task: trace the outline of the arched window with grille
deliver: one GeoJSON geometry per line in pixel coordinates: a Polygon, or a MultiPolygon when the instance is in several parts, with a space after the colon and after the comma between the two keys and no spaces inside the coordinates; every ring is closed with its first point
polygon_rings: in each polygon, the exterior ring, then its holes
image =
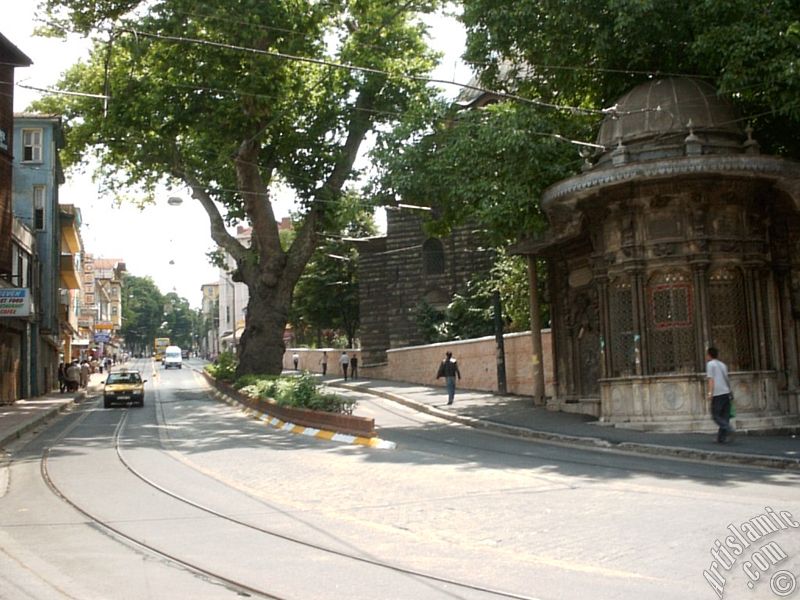
{"type": "Polygon", "coordinates": [[[612,377],[629,376],[635,374],[636,370],[635,363],[635,336],[633,316],[633,292],[630,280],[626,278],[618,278],[611,283],[609,290],[609,298],[611,333],[611,343],[610,347],[612,370],[612,377]]]}
{"type": "Polygon", "coordinates": [[[718,268],[709,273],[709,319],[712,339],[711,343],[719,349],[721,359],[727,363],[729,370],[734,371],[751,370],[752,360],[745,294],[741,270],[734,268],[718,268]]]}
{"type": "Polygon", "coordinates": [[[435,238],[429,238],[423,244],[422,250],[423,258],[423,269],[425,275],[438,275],[445,273],[445,262],[444,247],[441,241],[435,238]]]}
{"type": "Polygon", "coordinates": [[[680,271],[669,271],[654,274],[648,281],[647,290],[647,298],[649,318],[649,360],[651,374],[662,373],[692,372],[696,369],[695,360],[695,346],[693,303],[693,289],[689,275],[680,271]]]}

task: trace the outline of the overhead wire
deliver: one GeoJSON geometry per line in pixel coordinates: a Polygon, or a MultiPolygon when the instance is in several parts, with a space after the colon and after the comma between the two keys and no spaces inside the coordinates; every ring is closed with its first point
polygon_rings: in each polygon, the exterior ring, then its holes
{"type": "MultiPolygon", "coordinates": [[[[565,106],[531,99],[520,96],[469,84],[411,74],[398,74],[375,68],[347,64],[321,59],[298,56],[279,52],[179,36],[170,36],[126,28],[120,28],[116,30],[136,36],[180,43],[198,44],[225,49],[271,56],[280,59],[310,63],[328,67],[381,75],[455,86],[504,99],[512,100],[539,107],[585,114],[608,115],[611,109],[588,109],[583,107],[565,106]]],[[[584,147],[606,150],[605,146],[573,139],[558,133],[526,130],[527,134],[551,138],[584,147]]],[[[18,83],[18,86],[40,92],[94,98],[108,100],[109,94],[93,94],[48,88],[44,88],[18,83]]],[[[223,94],[235,94],[263,98],[278,98],[274,96],[238,90],[209,88],[205,87],[176,84],[170,84],[178,87],[223,94]]],[[[244,194],[262,194],[265,192],[254,192],[220,187],[214,188],[208,187],[210,191],[244,194]]],[[[401,112],[353,107],[349,107],[353,110],[360,110],[384,115],[403,116],[401,112]]],[[[584,67],[588,70],[642,74],[650,74],[646,71],[620,70],[584,67]]],[[[554,65],[544,65],[539,68],[562,69],[582,69],[575,67],[554,65]]],[[[743,117],[736,121],[742,121],[771,114],[777,111],[773,110],[758,114],[754,117],[743,117]]],[[[289,33],[303,34],[293,31],[264,25],[263,28],[289,33]]],[[[617,116],[631,114],[635,111],[618,111],[617,116]]],[[[441,117],[453,122],[460,121],[457,117],[441,117]]],[[[206,17],[222,19],[213,15],[200,15],[206,17]]],[[[317,183],[309,178],[308,183],[317,183]]]]}

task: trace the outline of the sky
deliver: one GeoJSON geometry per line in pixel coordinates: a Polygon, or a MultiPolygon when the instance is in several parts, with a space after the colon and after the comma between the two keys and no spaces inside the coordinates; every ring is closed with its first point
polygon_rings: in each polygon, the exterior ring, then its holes
{"type": "MultiPolygon", "coordinates": [[[[59,189],[60,203],[80,206],[83,220],[82,233],[85,252],[104,258],[117,258],[123,260],[129,273],[141,277],[150,276],[163,293],[174,292],[185,298],[197,309],[201,303],[201,284],[218,282],[220,272],[209,264],[206,254],[217,247],[210,237],[208,218],[201,206],[185,191],[163,191],[157,195],[155,203],[142,210],[103,194],[90,173],[78,173],[67,171],[65,184],[59,189]],[[178,206],[172,206],[166,201],[175,195],[184,201],[178,206]]],[[[42,93],[21,86],[47,88],[54,84],[66,69],[87,55],[88,41],[75,37],[66,41],[33,36],[38,0],[1,0],[0,32],[34,61],[32,67],[16,68],[14,112],[23,112],[31,102],[41,97],[42,93]]],[[[432,29],[431,45],[445,55],[438,69],[432,74],[433,78],[465,82],[470,78],[469,71],[459,59],[465,40],[464,32],[453,18],[441,16],[429,19],[432,29]]],[[[293,207],[290,199],[283,199],[273,205],[277,218],[288,216],[293,207]]],[[[452,88],[446,92],[451,95],[458,89],[452,88]]]]}

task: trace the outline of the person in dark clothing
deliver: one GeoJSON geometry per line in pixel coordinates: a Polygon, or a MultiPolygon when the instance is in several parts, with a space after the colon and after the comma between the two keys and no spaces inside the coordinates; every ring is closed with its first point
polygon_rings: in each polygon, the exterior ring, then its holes
{"type": "Polygon", "coordinates": [[[357,378],[358,370],[358,359],[357,354],[353,353],[350,359],[350,364],[351,380],[355,380],[357,378]]]}
{"type": "Polygon", "coordinates": [[[67,390],[67,383],[65,369],[65,363],[61,362],[58,368],[58,375],[59,391],[62,393],[67,390]]]}
{"type": "Polygon", "coordinates": [[[460,371],[455,358],[454,359],[451,352],[446,352],[446,358],[440,363],[437,375],[437,379],[445,376],[448,396],[448,405],[452,405],[454,401],[454,397],[456,386],[456,376],[460,381],[461,377],[460,371]]]}

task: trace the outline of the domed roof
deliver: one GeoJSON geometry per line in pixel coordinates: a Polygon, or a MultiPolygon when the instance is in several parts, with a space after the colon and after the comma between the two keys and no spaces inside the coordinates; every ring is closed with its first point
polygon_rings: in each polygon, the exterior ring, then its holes
{"type": "Polygon", "coordinates": [[[717,133],[741,137],[742,132],[736,121],[735,110],[731,104],[718,96],[713,86],[703,81],[677,77],[649,81],[634,88],[619,99],[616,104],[616,110],[610,111],[603,121],[596,141],[610,150],[621,142],[625,145],[671,134],[688,135],[690,121],[693,132],[717,133]]]}

